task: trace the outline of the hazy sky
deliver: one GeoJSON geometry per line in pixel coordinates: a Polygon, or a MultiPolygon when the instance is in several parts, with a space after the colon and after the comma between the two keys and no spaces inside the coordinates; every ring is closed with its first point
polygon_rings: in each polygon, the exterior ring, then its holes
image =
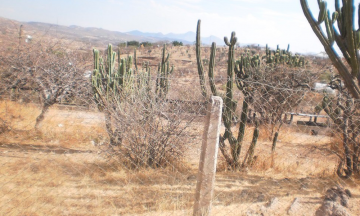
{"type": "MultiPolygon", "coordinates": [[[[65,25],[78,25],[84,27],[96,27],[123,32],[138,30],[145,32],[180,33],[195,31],[198,18],[202,20],[202,36],[214,35],[218,37],[230,36],[231,32],[235,30],[239,43],[254,43],[263,45],[268,43],[272,48],[279,44],[281,48],[285,48],[289,42],[293,52],[309,52],[320,53],[323,48],[313,32],[302,12],[299,0],[170,0],[53,0],[0,0],[0,16],[21,21],[35,21],[65,25]]],[[[307,0],[316,18],[318,14],[317,0],[307,0]]],[[[328,5],[333,12],[334,0],[329,0],[328,5]]],[[[356,0],[356,6],[360,1],[356,0]]]]}

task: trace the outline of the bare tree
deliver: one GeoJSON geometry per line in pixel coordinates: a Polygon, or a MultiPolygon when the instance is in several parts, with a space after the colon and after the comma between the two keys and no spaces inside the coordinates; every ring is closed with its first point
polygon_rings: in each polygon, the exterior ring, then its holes
{"type": "Polygon", "coordinates": [[[36,119],[35,128],[39,129],[40,124],[43,120],[46,113],[50,107],[59,101],[59,98],[72,92],[80,86],[85,86],[86,82],[83,75],[85,71],[86,63],[80,62],[78,53],[67,48],[71,48],[71,44],[67,44],[60,41],[55,42],[43,40],[35,43],[19,45],[19,47],[8,52],[3,50],[1,55],[2,65],[2,79],[3,93],[10,90],[12,92],[21,90],[25,92],[38,92],[42,106],[42,110],[40,114],[36,119]]]}

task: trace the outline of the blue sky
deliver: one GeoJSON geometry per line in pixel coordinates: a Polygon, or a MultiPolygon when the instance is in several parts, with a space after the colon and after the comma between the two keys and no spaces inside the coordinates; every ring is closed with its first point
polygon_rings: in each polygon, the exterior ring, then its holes
{"type": "MultiPolygon", "coordinates": [[[[292,51],[305,53],[309,52],[318,53],[324,50],[312,30],[302,12],[299,0],[197,0],[79,0],[0,0],[0,16],[21,21],[35,21],[65,25],[77,25],[85,27],[97,27],[124,32],[135,30],[139,30],[144,32],[183,33],[196,30],[197,19],[202,19],[202,36],[214,35],[218,37],[230,36],[232,31],[236,32],[240,44],[245,43],[269,44],[273,48],[278,44],[284,49],[289,42],[292,51]]],[[[318,11],[317,0],[307,0],[316,18],[318,11]]],[[[328,5],[333,12],[334,0],[329,0],[328,5]]],[[[356,6],[360,0],[356,0],[356,6]]]]}

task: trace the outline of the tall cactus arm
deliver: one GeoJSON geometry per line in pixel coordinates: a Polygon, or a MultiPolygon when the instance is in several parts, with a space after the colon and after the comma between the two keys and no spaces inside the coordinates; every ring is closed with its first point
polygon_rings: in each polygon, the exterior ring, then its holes
{"type": "Polygon", "coordinates": [[[167,56],[165,55],[166,49],[166,44],[164,44],[162,58],[162,65],[165,65],[166,62],[168,62],[170,55],[168,52],[167,56]]]}
{"type": "Polygon", "coordinates": [[[243,80],[245,75],[243,72],[243,66],[242,64],[243,58],[242,56],[240,60],[235,62],[234,69],[236,77],[235,80],[236,85],[239,90],[242,91],[244,90],[244,86],[242,82],[240,81],[243,80]]]}
{"type": "Polygon", "coordinates": [[[95,70],[99,70],[99,51],[97,49],[93,49],[94,59],[94,68],[95,70]]]}
{"type": "Polygon", "coordinates": [[[136,47],[134,50],[134,58],[133,56],[134,60],[135,70],[134,74],[138,72],[137,62],[136,51],[136,47]]]}
{"type": "Polygon", "coordinates": [[[201,20],[198,20],[197,26],[196,39],[196,57],[197,61],[198,71],[200,82],[201,92],[203,97],[206,98],[207,98],[207,94],[205,84],[206,86],[204,72],[201,57],[201,39],[200,32],[201,20]]]}
{"type": "Polygon", "coordinates": [[[328,37],[329,42],[332,47],[333,45],[335,40],[334,31],[333,23],[330,17],[330,12],[328,9],[327,16],[325,19],[325,24],[326,30],[328,37]]]}
{"type": "Polygon", "coordinates": [[[229,46],[228,59],[227,79],[226,90],[225,107],[225,111],[223,112],[228,113],[227,119],[228,117],[230,122],[232,120],[233,104],[233,85],[234,57],[234,46],[236,43],[237,39],[235,36],[235,32],[232,32],[230,42],[228,41],[227,37],[224,37],[224,39],[225,43],[229,46]]]}
{"type": "Polygon", "coordinates": [[[219,96],[218,95],[215,84],[214,79],[214,70],[215,64],[216,48],[216,44],[217,43],[213,42],[211,48],[210,60],[209,65],[209,69],[208,74],[209,78],[209,82],[212,94],[215,96],[219,96]]]}
{"type": "Polygon", "coordinates": [[[354,0],[350,0],[352,1],[343,1],[344,6],[343,7],[345,8],[343,16],[345,16],[345,18],[346,32],[347,32],[346,37],[347,44],[349,47],[349,53],[352,58],[351,57],[351,61],[352,75],[356,77],[358,77],[359,76],[358,47],[356,47],[353,19],[354,11],[354,0]]]}
{"type": "MultiPolygon", "coordinates": [[[[334,65],[337,69],[344,80],[345,83],[354,98],[360,99],[360,91],[359,84],[360,86],[359,71],[358,58],[354,37],[352,23],[353,19],[352,16],[354,8],[353,7],[353,0],[347,1],[342,1],[345,5],[343,6],[344,10],[340,10],[339,1],[337,0],[335,4],[338,14],[340,11],[338,22],[340,26],[340,33],[344,33],[345,28],[346,34],[340,36],[344,36],[348,43],[348,48],[353,51],[348,51],[351,61],[350,67],[351,65],[352,72],[350,72],[341,60],[341,59],[320,27],[318,21],[316,21],[311,12],[308,5],[307,0],[300,0],[303,12],[314,32],[322,44],[326,52],[334,65]],[[344,28],[344,24],[346,27],[344,28]]],[[[346,57],[346,53],[343,46],[341,50],[346,57]]],[[[337,42],[340,40],[335,36],[337,42]]],[[[339,47],[341,48],[342,44],[340,42],[339,47]]],[[[323,6],[319,8],[322,9],[323,6]]]]}
{"type": "Polygon", "coordinates": [[[116,54],[117,53],[113,52],[112,46],[110,43],[108,46],[107,65],[108,63],[108,76],[111,77],[113,73],[113,72],[114,63],[116,54]]]}

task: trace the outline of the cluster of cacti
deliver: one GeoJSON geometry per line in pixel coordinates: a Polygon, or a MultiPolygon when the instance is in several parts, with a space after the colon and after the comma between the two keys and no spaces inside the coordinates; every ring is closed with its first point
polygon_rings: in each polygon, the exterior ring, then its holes
{"type": "Polygon", "coordinates": [[[105,99],[106,100],[109,101],[110,97],[119,100],[120,93],[125,89],[129,90],[133,88],[133,76],[134,71],[132,67],[133,63],[133,57],[129,56],[126,58],[120,58],[120,48],[119,48],[117,61],[118,69],[115,69],[115,65],[116,53],[113,49],[112,45],[109,43],[107,51],[107,57],[105,61],[99,54],[99,50],[95,49],[93,50],[94,56],[94,70],[92,76],[92,85],[94,93],[95,99],[100,109],[105,99]]]}
{"type": "Polygon", "coordinates": [[[238,65],[245,69],[247,69],[251,67],[259,67],[261,62],[259,54],[253,55],[250,54],[250,50],[248,48],[245,53],[245,54],[242,55],[238,61],[237,59],[236,65],[238,65]]]}
{"type": "MultiPolygon", "coordinates": [[[[239,158],[241,151],[242,144],[244,136],[248,109],[249,97],[245,96],[243,103],[239,131],[236,139],[233,133],[231,127],[237,105],[237,102],[233,98],[233,88],[235,80],[238,88],[242,91],[242,87],[237,83],[238,75],[234,80],[235,63],[234,50],[237,40],[235,36],[235,32],[232,32],[230,42],[226,36],[224,39],[225,44],[229,47],[228,56],[227,81],[226,86],[226,95],[219,95],[214,82],[214,71],[216,51],[216,44],[212,42],[209,64],[209,72],[208,70],[209,83],[211,91],[214,96],[221,96],[224,101],[224,108],[222,117],[225,127],[225,133],[220,136],[220,149],[228,164],[234,169],[240,168],[239,158]],[[225,148],[225,141],[228,140],[230,147],[231,156],[229,156],[225,148]]],[[[200,46],[201,43],[200,38],[200,25],[201,21],[199,20],[197,25],[196,46],[196,52],[198,71],[202,94],[205,98],[207,95],[206,88],[205,75],[201,59],[200,46]]],[[[253,139],[256,145],[257,139],[253,139]]],[[[254,133],[255,137],[259,133],[254,133]]]]}
{"type": "Polygon", "coordinates": [[[265,54],[267,54],[261,58],[264,59],[266,59],[266,62],[268,65],[285,64],[295,67],[302,67],[305,65],[305,61],[304,57],[297,54],[293,55],[289,50],[290,49],[290,45],[288,45],[287,50],[281,50],[278,45],[276,50],[270,50],[268,47],[268,45],[266,45],[266,50],[265,54]]]}
{"type": "MultiPolygon", "coordinates": [[[[209,84],[211,92],[214,96],[221,96],[224,101],[223,120],[225,128],[224,134],[220,136],[220,149],[228,164],[236,169],[250,164],[248,163],[239,164],[239,159],[244,138],[246,126],[248,119],[249,108],[256,99],[258,104],[262,104],[263,99],[259,99],[263,97],[262,93],[266,94],[276,102],[270,101],[266,102],[267,106],[256,108],[257,112],[261,114],[262,119],[267,119],[271,118],[270,123],[275,129],[276,121],[271,120],[281,118],[281,113],[293,102],[290,98],[294,98],[295,102],[302,99],[296,100],[294,96],[284,97],[290,93],[276,91],[276,90],[261,83],[270,82],[281,74],[284,73],[278,65],[283,64],[290,67],[303,67],[305,64],[305,58],[298,55],[292,55],[289,51],[289,45],[287,50],[280,50],[279,46],[276,51],[272,51],[266,46],[266,51],[263,56],[251,50],[247,49],[238,59],[234,56],[234,52],[237,39],[233,31],[230,39],[224,38],[225,43],[229,48],[228,52],[227,65],[226,93],[223,95],[217,91],[214,80],[214,70],[216,50],[216,43],[212,44],[209,62],[209,84]],[[239,119],[235,113],[237,106],[237,101],[233,98],[234,94],[234,84],[242,92],[243,96],[239,128],[237,135],[235,136],[231,127],[233,123],[234,119],[239,119]],[[276,109],[269,107],[269,103],[286,104],[281,108],[276,109]],[[225,149],[225,141],[229,142],[231,155],[228,155],[225,149]]],[[[205,75],[201,59],[200,44],[200,19],[197,26],[196,47],[197,63],[201,89],[203,96],[207,97],[205,75]]],[[[293,81],[283,80],[280,85],[289,88],[294,88],[293,81]]],[[[275,147],[278,134],[278,130],[273,141],[275,147]]],[[[257,139],[254,138],[254,146],[255,148],[257,139]]],[[[279,130],[282,125],[280,121],[279,130]]],[[[289,78],[289,73],[285,75],[289,78]]],[[[254,133],[254,136],[259,134],[254,133]]]]}
{"type": "Polygon", "coordinates": [[[289,44],[287,50],[280,50],[278,45],[276,50],[270,50],[266,44],[265,55],[261,56],[258,54],[252,54],[249,49],[246,49],[239,59],[235,61],[235,73],[237,77],[236,82],[240,90],[245,94],[249,93],[248,85],[247,85],[241,81],[249,78],[256,79],[260,68],[263,67],[273,68],[277,65],[281,64],[286,65],[293,67],[302,67],[305,65],[305,61],[304,57],[297,54],[293,56],[289,50],[289,44]]]}
{"type": "MultiPolygon", "coordinates": [[[[109,96],[120,102],[120,98],[134,91],[138,91],[141,89],[151,90],[150,86],[150,69],[149,64],[143,64],[143,68],[139,72],[136,61],[136,48],[134,51],[134,57],[130,56],[124,58],[120,58],[120,48],[119,48],[117,61],[118,69],[115,69],[116,52],[114,52],[111,43],[108,47],[106,60],[100,57],[98,49],[93,49],[94,57],[94,70],[92,76],[92,85],[96,102],[101,107],[101,100],[110,100],[109,96]],[[133,64],[135,65],[135,69],[133,69],[133,64]]],[[[158,75],[156,82],[156,93],[160,97],[164,98],[168,92],[169,84],[169,76],[173,70],[172,66],[170,70],[169,60],[169,54],[165,58],[165,52],[166,48],[164,44],[162,60],[159,64],[158,75]]]]}
{"type": "MultiPolygon", "coordinates": [[[[109,135],[111,145],[121,145],[121,135],[118,129],[113,129],[110,111],[115,104],[120,105],[123,100],[130,101],[134,99],[139,99],[147,101],[151,100],[151,88],[150,84],[151,80],[151,71],[148,63],[144,63],[141,71],[137,71],[137,65],[133,70],[133,64],[136,63],[136,49],[134,52],[134,59],[131,55],[125,58],[120,58],[120,48],[118,52],[117,64],[118,68],[115,69],[116,52],[114,52],[111,44],[109,44],[107,51],[107,56],[105,60],[99,55],[99,50],[94,49],[94,70],[91,78],[95,102],[96,102],[100,111],[104,111],[107,131],[109,135]]],[[[164,98],[168,92],[169,84],[168,78],[174,68],[170,68],[168,60],[169,58],[169,54],[165,59],[165,46],[164,46],[162,62],[159,65],[158,76],[156,82],[156,94],[160,97],[164,98]]],[[[149,106],[146,103],[145,106],[149,106]]]]}
{"type": "Polygon", "coordinates": [[[158,94],[159,98],[165,98],[168,92],[169,88],[169,76],[173,71],[174,67],[172,65],[170,69],[169,59],[170,55],[168,52],[167,56],[165,53],[166,49],[166,45],[164,44],[162,55],[162,59],[158,66],[156,85],[156,94],[158,94]]]}

